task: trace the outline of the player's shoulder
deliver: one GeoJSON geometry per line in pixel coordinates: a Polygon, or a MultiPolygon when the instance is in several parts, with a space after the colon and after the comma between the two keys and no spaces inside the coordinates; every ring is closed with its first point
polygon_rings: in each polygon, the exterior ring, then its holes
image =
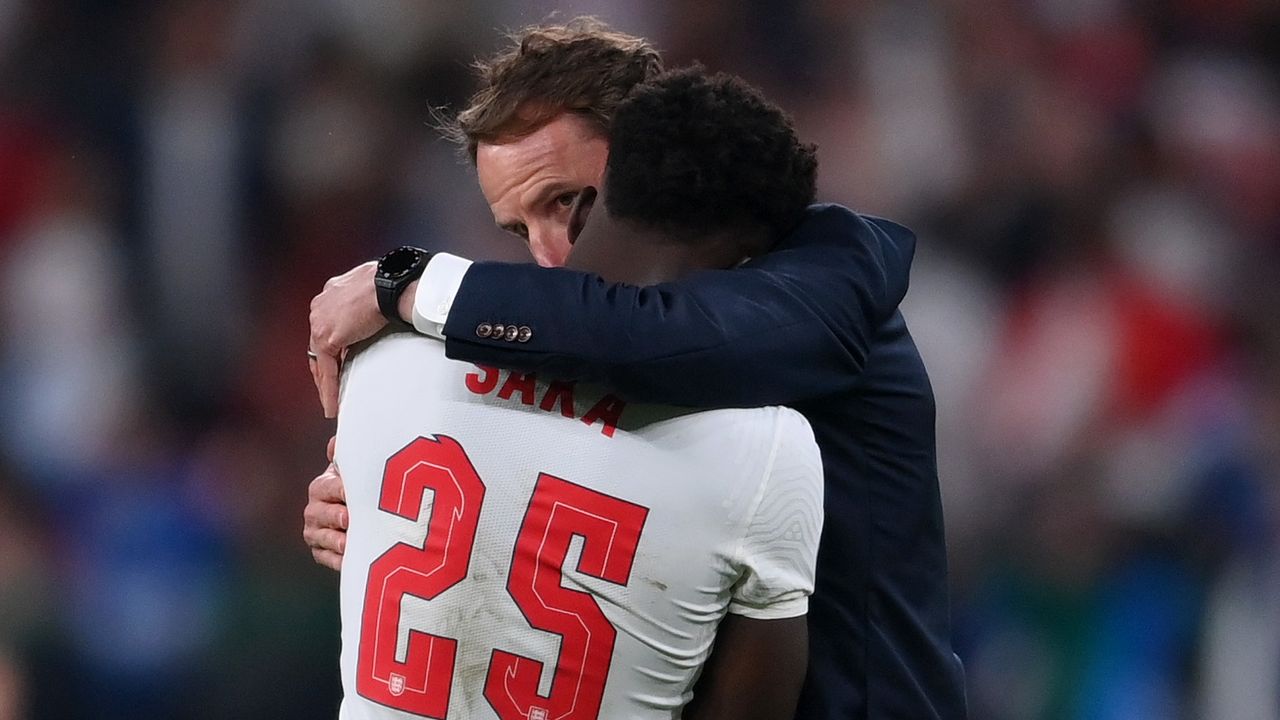
{"type": "Polygon", "coordinates": [[[786,467],[792,469],[788,474],[821,477],[822,473],[821,453],[811,425],[807,419],[799,412],[787,407],[771,407],[762,409],[768,411],[774,433],[772,448],[773,460],[772,465],[776,468],[786,467]]]}
{"type": "Polygon", "coordinates": [[[370,393],[383,398],[411,396],[425,388],[438,386],[443,374],[459,374],[461,365],[446,358],[442,342],[411,331],[385,331],[351,349],[343,364],[342,393],[344,401],[349,392],[370,393]]]}
{"type": "Polygon", "coordinates": [[[365,341],[354,346],[349,352],[347,360],[349,365],[357,360],[364,364],[398,358],[408,355],[419,356],[435,355],[444,356],[443,342],[406,329],[402,330],[387,328],[365,341]]]}
{"type": "Polygon", "coordinates": [[[765,406],[767,407],[734,410],[729,412],[740,413],[738,422],[753,427],[758,432],[773,436],[775,444],[814,444],[814,437],[811,425],[805,416],[792,408],[781,406],[765,406]]]}
{"type": "Polygon", "coordinates": [[[777,406],[771,406],[758,409],[765,412],[781,437],[813,440],[813,431],[808,419],[801,413],[789,407],[777,406]]]}
{"type": "Polygon", "coordinates": [[[732,408],[682,412],[667,415],[663,421],[652,427],[662,433],[678,431],[685,437],[705,437],[711,442],[723,442],[728,438],[733,438],[733,444],[740,448],[751,448],[756,452],[772,455],[777,452],[818,452],[810,423],[802,414],[791,408],[779,406],[767,406],[756,408],[732,408]]]}
{"type": "Polygon", "coordinates": [[[746,430],[766,431],[777,426],[781,423],[807,423],[803,416],[795,410],[779,406],[770,406],[751,408],[732,408],[698,409],[677,406],[637,404],[634,419],[636,427],[658,422],[669,422],[689,425],[698,424],[712,424],[746,430]]]}
{"type": "Polygon", "coordinates": [[[351,373],[376,373],[393,372],[402,367],[411,367],[420,372],[433,366],[448,367],[453,363],[446,358],[442,342],[411,331],[387,330],[352,348],[344,363],[344,369],[351,373]]]}

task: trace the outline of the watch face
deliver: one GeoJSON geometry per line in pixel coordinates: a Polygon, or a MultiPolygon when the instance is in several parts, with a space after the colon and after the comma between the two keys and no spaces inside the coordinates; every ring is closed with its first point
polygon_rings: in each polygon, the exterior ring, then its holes
{"type": "Polygon", "coordinates": [[[421,253],[413,248],[403,247],[392,251],[383,257],[378,266],[378,273],[385,277],[394,279],[410,271],[420,259],[421,253]]]}

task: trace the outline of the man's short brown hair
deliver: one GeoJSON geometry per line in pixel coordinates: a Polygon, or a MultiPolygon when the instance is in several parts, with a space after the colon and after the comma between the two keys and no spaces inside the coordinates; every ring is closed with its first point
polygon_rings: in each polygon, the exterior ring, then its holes
{"type": "Polygon", "coordinates": [[[660,53],[645,39],[613,30],[602,22],[590,17],[578,17],[565,24],[532,26],[508,35],[512,46],[474,64],[481,86],[470,99],[469,105],[451,120],[442,123],[443,135],[465,147],[474,164],[478,143],[519,138],[537,130],[563,112],[576,113],[596,125],[604,136],[609,132],[616,107],[636,85],[662,72],[660,53]]]}

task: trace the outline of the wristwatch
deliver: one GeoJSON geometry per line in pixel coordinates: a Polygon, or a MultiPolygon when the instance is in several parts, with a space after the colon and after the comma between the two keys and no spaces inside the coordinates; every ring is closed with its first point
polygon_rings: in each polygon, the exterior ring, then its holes
{"type": "Polygon", "coordinates": [[[402,246],[389,252],[379,260],[374,279],[378,306],[382,314],[392,323],[405,324],[398,311],[399,299],[407,286],[422,275],[431,256],[430,252],[412,246],[402,246]]]}

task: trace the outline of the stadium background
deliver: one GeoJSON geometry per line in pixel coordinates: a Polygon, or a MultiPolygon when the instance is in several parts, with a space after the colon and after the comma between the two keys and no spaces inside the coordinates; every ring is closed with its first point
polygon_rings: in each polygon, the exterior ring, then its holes
{"type": "Polygon", "coordinates": [[[820,144],[821,197],[903,221],[919,231],[920,245],[906,311],[936,384],[941,475],[950,539],[957,648],[967,662],[972,718],[1280,718],[1280,556],[1276,552],[1280,387],[1280,6],[1266,0],[902,0],[602,2],[285,0],[134,2],[0,0],[0,718],[310,718],[331,716],[336,700],[336,575],[314,566],[300,538],[301,510],[328,435],[305,364],[307,302],[326,277],[405,241],[482,258],[525,259],[524,251],[493,228],[471,172],[427,125],[429,105],[457,105],[472,85],[466,63],[498,46],[498,29],[586,11],[656,41],[673,66],[693,60],[744,75],[793,112],[804,137],[820,144]]]}

